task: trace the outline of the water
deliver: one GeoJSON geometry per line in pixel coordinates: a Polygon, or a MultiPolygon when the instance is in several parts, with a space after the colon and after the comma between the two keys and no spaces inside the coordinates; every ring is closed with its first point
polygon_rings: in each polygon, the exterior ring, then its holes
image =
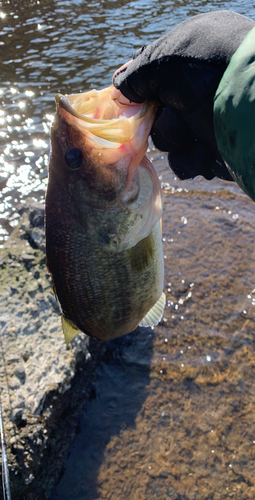
{"type": "MultiPolygon", "coordinates": [[[[149,154],[160,174],[166,196],[163,221],[165,265],[165,288],[167,304],[163,320],[154,331],[140,329],[133,334],[110,343],[95,384],[94,398],[86,408],[77,430],[77,435],[51,499],[96,500],[147,500],[254,499],[255,432],[254,345],[255,306],[254,253],[254,220],[255,206],[236,185],[217,180],[207,182],[201,178],[191,181],[179,182],[166,168],[166,157],[152,148],[149,154]]],[[[0,105],[0,240],[4,241],[18,222],[17,207],[30,196],[43,204],[47,181],[47,167],[49,151],[49,133],[55,107],[54,96],[56,92],[71,93],[109,86],[114,70],[127,60],[134,51],[165,33],[187,17],[214,9],[230,9],[255,19],[255,7],[247,1],[145,1],[52,1],[0,1],[0,58],[1,64],[0,105]]]]}
{"type": "Polygon", "coordinates": [[[188,17],[208,10],[228,8],[255,18],[255,8],[246,1],[218,2],[154,0],[113,1],[94,0],[88,1],[10,0],[2,0],[0,4],[0,61],[1,67],[0,86],[0,243],[6,239],[18,220],[17,207],[29,196],[43,203],[47,181],[47,168],[49,152],[49,133],[55,107],[54,96],[56,92],[72,93],[108,86],[115,69],[130,58],[131,54],[141,46],[154,40],[188,17]]]}

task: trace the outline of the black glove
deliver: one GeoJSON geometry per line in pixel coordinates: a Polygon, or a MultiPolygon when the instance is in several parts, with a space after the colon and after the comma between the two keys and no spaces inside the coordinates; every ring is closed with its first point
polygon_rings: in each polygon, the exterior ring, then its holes
{"type": "Polygon", "coordinates": [[[237,13],[222,10],[199,15],[191,18],[183,22],[170,32],[136,53],[130,65],[115,74],[113,81],[115,87],[121,91],[130,101],[141,102],[147,99],[158,101],[157,115],[151,132],[151,136],[156,147],[163,151],[168,151],[168,158],[170,166],[176,175],[181,179],[192,178],[198,175],[202,175],[207,179],[211,179],[215,176],[228,180],[232,180],[223,160],[218,151],[215,138],[213,124],[213,101],[215,93],[224,72],[233,54],[237,49],[249,31],[255,26],[255,22],[237,13]]]}

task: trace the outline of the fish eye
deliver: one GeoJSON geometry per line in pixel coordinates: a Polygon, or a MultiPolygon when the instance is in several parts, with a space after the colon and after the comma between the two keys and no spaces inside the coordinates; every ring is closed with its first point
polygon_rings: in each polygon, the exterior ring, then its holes
{"type": "Polygon", "coordinates": [[[73,148],[71,149],[70,149],[66,152],[64,157],[65,159],[65,161],[68,167],[73,171],[80,169],[82,165],[83,160],[83,156],[82,152],[79,149],[73,148]]]}

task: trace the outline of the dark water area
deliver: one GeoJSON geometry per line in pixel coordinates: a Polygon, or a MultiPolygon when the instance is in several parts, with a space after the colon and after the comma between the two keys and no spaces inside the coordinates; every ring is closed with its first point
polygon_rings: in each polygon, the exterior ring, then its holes
{"type": "MultiPolygon", "coordinates": [[[[163,225],[163,240],[165,260],[165,289],[167,304],[162,322],[153,330],[139,329],[134,333],[109,343],[95,383],[91,401],[85,409],[77,430],[77,435],[66,460],[51,500],[155,500],[255,499],[255,281],[254,277],[255,205],[235,184],[216,180],[208,182],[201,178],[191,181],[179,182],[166,167],[166,157],[151,146],[149,154],[160,176],[165,194],[163,225]]],[[[216,9],[230,9],[255,19],[255,7],[247,1],[126,1],[83,1],[0,1],[0,242],[4,242],[18,221],[17,207],[30,196],[43,204],[47,182],[50,127],[55,109],[54,96],[56,92],[73,93],[109,86],[114,71],[142,45],[151,42],[190,16],[216,9]]]]}

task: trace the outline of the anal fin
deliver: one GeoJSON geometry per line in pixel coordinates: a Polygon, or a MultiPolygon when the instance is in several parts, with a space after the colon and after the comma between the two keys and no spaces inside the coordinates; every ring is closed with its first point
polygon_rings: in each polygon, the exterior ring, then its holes
{"type": "Polygon", "coordinates": [[[166,297],[164,292],[163,291],[160,298],[156,303],[149,311],[140,323],[139,326],[147,327],[151,327],[151,328],[159,323],[162,318],[166,302],[166,297]]]}
{"type": "Polygon", "coordinates": [[[80,333],[80,331],[67,319],[66,319],[63,314],[61,317],[62,327],[65,339],[66,345],[68,346],[69,344],[76,335],[80,333]]]}

